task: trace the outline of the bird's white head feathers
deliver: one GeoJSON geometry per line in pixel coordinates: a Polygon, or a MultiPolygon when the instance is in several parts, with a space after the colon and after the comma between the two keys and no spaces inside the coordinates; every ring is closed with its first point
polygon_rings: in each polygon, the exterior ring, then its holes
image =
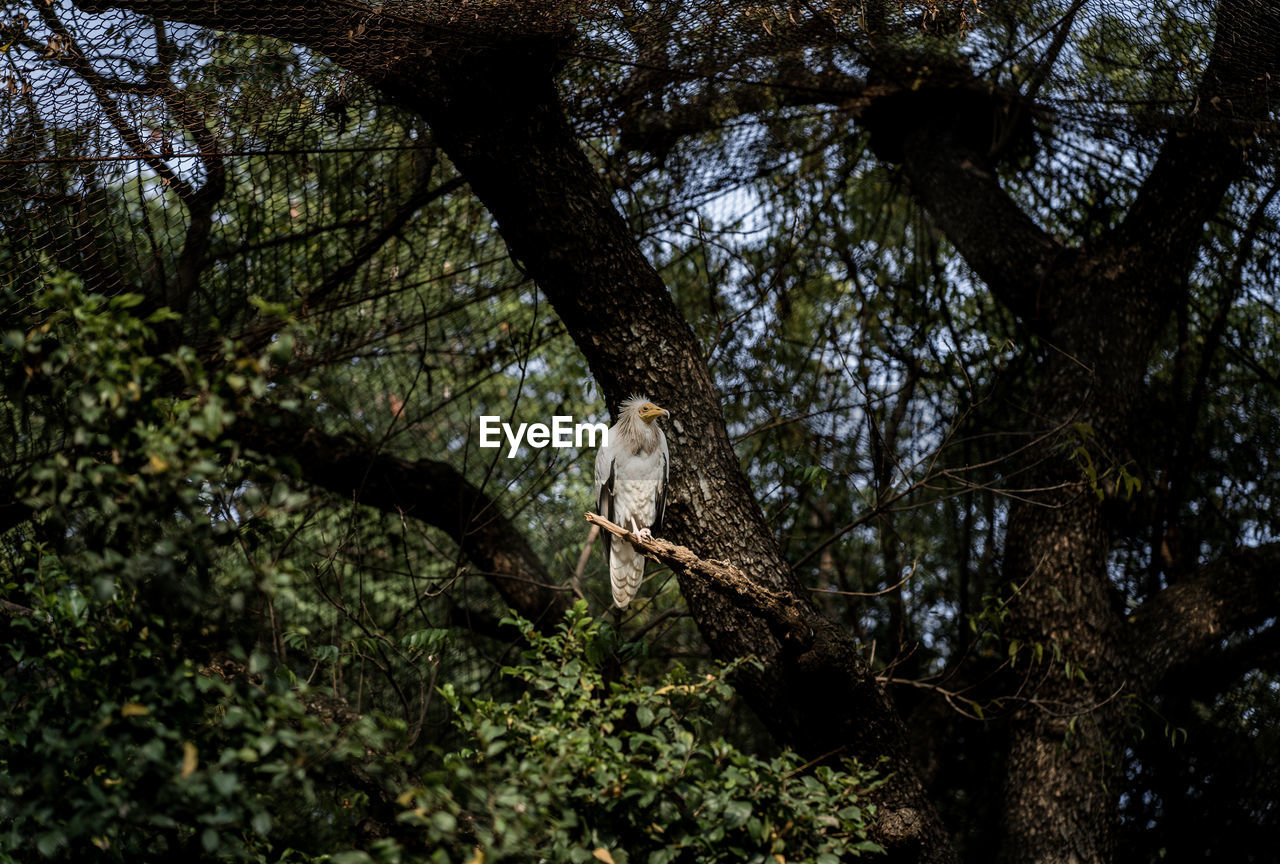
{"type": "Polygon", "coordinates": [[[657,417],[670,417],[669,412],[653,403],[647,396],[639,395],[634,395],[622,402],[620,409],[620,419],[629,418],[633,421],[642,421],[646,424],[652,423],[657,417]]]}

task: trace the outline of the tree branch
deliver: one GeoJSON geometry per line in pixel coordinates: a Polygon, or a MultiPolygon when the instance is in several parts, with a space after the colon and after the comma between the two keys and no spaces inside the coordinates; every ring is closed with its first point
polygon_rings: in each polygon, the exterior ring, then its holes
{"type": "Polygon", "coordinates": [[[34,609],[0,598],[0,611],[10,618],[33,617],[37,614],[34,609]]]}
{"type": "Polygon", "coordinates": [[[367,5],[347,0],[72,0],[77,7],[93,14],[119,8],[158,18],[244,33],[264,35],[302,45],[328,56],[376,84],[420,73],[432,64],[436,48],[476,48],[506,46],[525,40],[541,41],[563,39],[573,32],[572,20],[557,0],[465,4],[413,4],[411,16],[382,5],[367,5]]]}
{"type": "Polygon", "coordinates": [[[1180,274],[1199,245],[1198,239],[1205,223],[1217,209],[1231,184],[1243,175],[1250,145],[1261,124],[1268,121],[1276,103],[1273,87],[1280,74],[1280,52],[1273,34],[1280,32],[1280,8],[1247,0],[1224,0],[1219,5],[1212,51],[1188,119],[1188,130],[1171,133],[1121,225],[1113,233],[1112,242],[1124,248],[1136,267],[1174,266],[1180,274]]]}
{"type": "Polygon", "coordinates": [[[1139,608],[1133,617],[1132,638],[1140,659],[1137,665],[1154,682],[1165,681],[1189,666],[1202,662],[1206,656],[1225,650],[1231,637],[1280,613],[1280,542],[1239,551],[1204,569],[1197,575],[1167,588],[1139,608]]]}
{"type": "Polygon", "coordinates": [[[769,81],[713,82],[703,90],[673,104],[653,106],[636,98],[635,103],[627,106],[620,119],[618,144],[621,151],[641,152],[661,156],[679,140],[724,128],[737,118],[777,109],[816,105],[836,106],[855,114],[871,103],[878,91],[843,73],[812,72],[806,69],[785,69],[769,81]]]}
{"type": "Polygon", "coordinates": [[[879,153],[895,161],[900,160],[916,198],[993,294],[1033,332],[1043,332],[1049,281],[1066,250],[1025,212],[1000,184],[990,149],[1000,140],[1015,140],[1021,133],[1001,127],[1009,122],[1029,123],[1025,111],[1015,104],[1003,105],[996,95],[980,89],[974,81],[951,84],[936,82],[917,91],[905,88],[863,111],[863,123],[872,131],[872,144],[879,153]]]}
{"type": "Polygon", "coordinates": [[[496,589],[504,601],[524,617],[536,623],[554,626],[569,608],[569,591],[556,589],[553,578],[521,532],[501,512],[493,500],[448,463],[430,460],[409,461],[377,452],[354,439],[326,434],[314,428],[283,422],[276,418],[276,422],[240,422],[233,430],[242,444],[270,455],[294,460],[306,481],[364,505],[416,519],[445,531],[458,545],[461,552],[496,589]]]}
{"type": "Polygon", "coordinates": [[[780,639],[810,640],[813,632],[811,622],[818,616],[811,606],[790,593],[772,590],[755,581],[729,562],[699,557],[687,548],[659,538],[645,539],[637,537],[626,529],[594,513],[586,513],[585,520],[601,529],[630,542],[648,557],[677,571],[705,582],[740,606],[769,621],[771,628],[780,639]]]}

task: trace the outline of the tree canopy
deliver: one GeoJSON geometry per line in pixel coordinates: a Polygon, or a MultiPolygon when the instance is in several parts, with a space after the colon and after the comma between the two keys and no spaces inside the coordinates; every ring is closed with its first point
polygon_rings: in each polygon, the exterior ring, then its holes
{"type": "Polygon", "coordinates": [[[163,854],[270,861],[834,861],[867,855],[903,861],[1271,860],[1278,820],[1270,781],[1280,763],[1276,620],[1280,609],[1280,349],[1277,322],[1280,11],[1257,0],[1141,4],[1098,2],[781,4],[471,0],[16,0],[0,6],[0,353],[0,610],[3,623],[0,854],[16,860],[127,860],[163,854]],[[637,392],[669,410],[670,480],[661,540],[638,543],[655,562],[631,607],[613,613],[593,510],[590,447],[481,447],[480,420],[604,422],[637,392]]]}

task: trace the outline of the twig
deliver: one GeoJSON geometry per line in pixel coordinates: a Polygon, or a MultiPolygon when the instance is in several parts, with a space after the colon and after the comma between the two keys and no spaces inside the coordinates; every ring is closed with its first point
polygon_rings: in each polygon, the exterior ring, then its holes
{"type": "Polygon", "coordinates": [[[593,524],[585,541],[577,562],[570,585],[576,598],[583,598],[582,582],[592,549],[600,533],[600,529],[598,525],[593,524]]]}
{"type": "Polygon", "coordinates": [[[0,599],[0,611],[4,612],[11,617],[35,617],[37,613],[31,608],[2,599],[0,599]]]}
{"type": "Polygon", "coordinates": [[[897,583],[884,589],[873,592],[865,592],[843,591],[818,587],[810,587],[808,590],[826,595],[855,596],[862,597],[873,597],[883,595],[895,591],[907,582],[915,573],[919,561],[914,562],[909,572],[897,583]]]}

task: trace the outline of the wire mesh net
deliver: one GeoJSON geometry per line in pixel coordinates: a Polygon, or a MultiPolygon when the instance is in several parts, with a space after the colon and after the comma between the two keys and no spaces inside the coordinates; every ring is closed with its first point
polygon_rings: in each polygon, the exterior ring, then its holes
{"type": "MultiPolygon", "coordinates": [[[[312,10],[279,3],[275,14],[238,3],[218,14],[228,27],[243,19],[276,39],[209,30],[192,23],[210,15],[207,4],[135,3],[161,17],[90,3],[8,3],[3,8],[4,73],[0,75],[5,255],[19,270],[46,261],[73,270],[102,291],[149,285],[175,309],[224,315],[280,284],[317,307],[345,295],[365,297],[429,262],[391,259],[385,250],[392,237],[423,230],[412,214],[456,189],[421,120],[399,112],[364,81],[412,56],[551,35],[561,41],[563,99],[580,132],[621,187],[663,168],[668,217],[856,135],[859,114],[888,90],[962,84],[988,93],[1000,108],[980,122],[1009,123],[993,140],[1030,128],[1058,141],[1035,171],[1060,209],[1072,166],[1128,176],[1165,134],[1208,121],[1196,102],[1215,27],[1241,43],[1276,44],[1275,16],[1255,15],[1247,4],[1010,3],[983,7],[971,2],[757,6],[740,3],[345,3],[312,10]],[[340,37],[360,46],[362,69],[348,72],[318,52],[340,37]]],[[[1229,103],[1257,97],[1247,76],[1221,82],[1212,98],[1229,103]]],[[[1250,120],[1237,131],[1268,144],[1276,124],[1250,120]]],[[[1213,123],[1233,123],[1230,111],[1213,113],[1213,123]]],[[[398,243],[401,254],[423,244],[398,243]]]]}
{"type": "MultiPolygon", "coordinates": [[[[1242,110],[1271,91],[1249,74],[1215,77],[1209,60],[1215,43],[1252,55],[1280,45],[1279,18],[1262,3],[929,2],[923,3],[560,2],[208,3],[33,0],[0,5],[0,261],[14,304],[50,268],[75,273],[98,294],[133,291],[182,315],[174,339],[207,343],[229,333],[262,348],[280,329],[270,310],[280,303],[311,326],[293,360],[325,402],[319,421],[332,431],[380,441],[408,458],[448,455],[476,473],[474,418],[528,394],[553,410],[602,407],[583,369],[549,368],[545,347],[567,338],[424,123],[377,86],[383,77],[440,55],[504,50],[537,40],[556,44],[558,87],[570,121],[660,268],[685,267],[689,247],[702,249],[704,268],[754,288],[731,299],[711,356],[720,382],[749,406],[764,406],[786,387],[743,373],[743,357],[762,359],[776,346],[775,313],[758,258],[787,254],[786,242],[808,230],[797,198],[831,200],[851,176],[895,179],[877,168],[894,143],[864,131],[868,112],[921,109],[894,94],[936,91],[975,112],[997,162],[1017,163],[1006,185],[1045,226],[1070,234],[1103,209],[1120,209],[1166,137],[1225,127],[1254,148],[1256,176],[1269,176],[1278,127],[1267,112],[1242,110]],[[348,386],[352,366],[361,365],[361,388],[348,386]]],[[[505,502],[537,529],[553,509],[538,497],[551,488],[586,493],[588,465],[550,459],[500,480],[505,502]]],[[[918,248],[889,253],[833,235],[816,270],[890,286],[930,240],[927,228],[912,222],[918,248]]],[[[853,408],[841,419],[830,409],[810,429],[833,447],[868,431],[853,408]]],[[[880,379],[860,378],[885,404],[903,388],[905,364],[890,350],[880,379]]],[[[817,364],[854,370],[856,350],[834,330],[817,364]]],[[[819,376],[808,399],[832,407],[858,402],[856,388],[824,387],[819,376]]],[[[831,314],[864,335],[869,325],[854,292],[831,314]]],[[[878,203],[842,202],[848,219],[886,220],[878,203]]],[[[769,417],[763,409],[729,419],[744,441],[769,417]]],[[[920,327],[885,328],[892,340],[920,342],[920,327]]],[[[792,337],[800,351],[815,347],[808,333],[792,337]]],[[[1227,216],[1244,222],[1251,211],[1243,202],[1227,216]]]]}

